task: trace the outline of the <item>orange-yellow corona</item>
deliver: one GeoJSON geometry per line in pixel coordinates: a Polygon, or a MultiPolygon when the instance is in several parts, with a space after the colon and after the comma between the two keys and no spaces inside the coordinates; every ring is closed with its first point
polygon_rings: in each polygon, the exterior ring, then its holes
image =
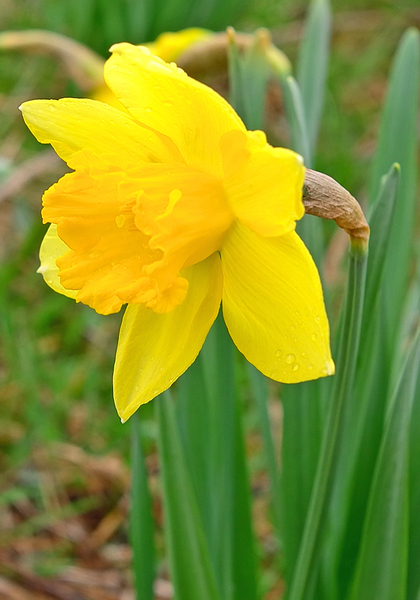
{"type": "Polygon", "coordinates": [[[223,316],[234,343],[250,362],[271,379],[289,383],[318,378],[333,373],[334,365],[330,353],[328,325],[318,273],[311,256],[295,231],[295,222],[305,214],[301,199],[304,170],[301,156],[287,149],[270,147],[261,131],[248,132],[231,106],[213,90],[189,77],[173,63],[168,64],[145,48],[123,43],[111,47],[112,57],[105,63],[105,80],[126,111],[92,100],[72,99],[32,101],[22,104],[23,119],[40,142],[51,144],[72,170],[43,194],[43,221],[51,224],[41,247],[41,271],[51,288],[88,305],[104,315],[118,311],[128,303],[121,327],[114,373],[114,392],[117,411],[125,421],[137,408],[169,387],[193,363],[222,304],[223,316]]]}

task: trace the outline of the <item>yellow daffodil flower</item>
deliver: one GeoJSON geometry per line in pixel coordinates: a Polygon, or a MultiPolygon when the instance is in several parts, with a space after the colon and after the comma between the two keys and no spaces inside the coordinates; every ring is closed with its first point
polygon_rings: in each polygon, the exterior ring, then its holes
{"type": "Polygon", "coordinates": [[[176,61],[177,59],[183,52],[199,42],[201,42],[207,38],[212,37],[214,33],[205,29],[192,27],[181,30],[177,32],[164,32],[159,35],[154,42],[150,42],[145,45],[150,51],[154,55],[158,56],[167,62],[176,61]]]}
{"type": "Polygon", "coordinates": [[[295,221],[304,215],[301,198],[304,170],[301,157],[288,149],[270,147],[261,131],[248,132],[230,105],[212,89],[188,77],[183,71],[151,54],[148,49],[123,43],[112,46],[112,57],[105,63],[105,80],[127,112],[93,100],[69,99],[25,102],[21,108],[26,123],[40,142],[50,143],[73,170],[44,193],[42,214],[44,222],[52,223],[40,249],[41,271],[51,288],[88,305],[103,315],[119,311],[123,304],[128,304],[121,326],[114,375],[115,404],[123,421],[129,418],[137,408],[169,387],[193,363],[222,304],[224,319],[234,343],[250,362],[272,379],[290,383],[323,377],[334,372],[329,345],[329,331],[318,273],[310,254],[295,231],[295,221]]]}

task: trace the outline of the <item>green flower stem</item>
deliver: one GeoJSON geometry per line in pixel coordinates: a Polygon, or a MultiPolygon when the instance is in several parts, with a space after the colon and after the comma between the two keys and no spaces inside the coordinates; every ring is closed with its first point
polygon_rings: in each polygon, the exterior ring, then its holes
{"type": "Polygon", "coordinates": [[[359,239],[351,238],[350,245],[350,258],[348,283],[337,363],[337,373],[331,401],[331,405],[321,448],[317,471],[297,562],[287,600],[304,600],[307,596],[315,574],[320,544],[324,531],[325,519],[329,503],[341,431],[346,404],[350,401],[358,352],[363,306],[367,258],[367,243],[359,239]]]}
{"type": "Polygon", "coordinates": [[[133,568],[136,596],[137,600],[154,600],[153,586],[155,573],[155,553],[154,549],[152,507],[147,481],[147,474],[141,440],[140,418],[138,410],[130,419],[131,425],[131,480],[130,535],[133,554],[133,568]]]}

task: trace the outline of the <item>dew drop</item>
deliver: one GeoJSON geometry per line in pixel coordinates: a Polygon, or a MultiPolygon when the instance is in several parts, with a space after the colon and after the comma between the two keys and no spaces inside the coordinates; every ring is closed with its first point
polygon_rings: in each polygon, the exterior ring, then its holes
{"type": "Polygon", "coordinates": [[[276,349],[275,355],[278,357],[280,357],[282,353],[280,349],[278,349],[277,351],[276,349]]]}
{"type": "Polygon", "coordinates": [[[118,228],[122,228],[126,219],[126,216],[123,214],[120,215],[115,218],[115,221],[118,228]]]}
{"type": "Polygon", "coordinates": [[[152,108],[150,107],[146,107],[145,110],[147,113],[151,113],[152,112],[152,108]]]}
{"type": "Polygon", "coordinates": [[[293,371],[297,371],[299,369],[299,365],[298,364],[294,364],[292,368],[293,371]]]}
{"type": "Polygon", "coordinates": [[[320,316],[316,316],[315,319],[316,323],[320,323],[321,319],[320,316]]]}
{"type": "Polygon", "coordinates": [[[291,353],[287,355],[286,354],[286,359],[285,359],[287,364],[293,364],[296,359],[295,355],[291,353]]]}
{"type": "Polygon", "coordinates": [[[318,336],[314,333],[313,335],[312,333],[311,339],[314,341],[316,341],[317,337],[318,336]]]}
{"type": "Polygon", "coordinates": [[[169,200],[172,202],[176,202],[181,198],[182,194],[181,190],[177,189],[175,189],[171,191],[169,195],[169,200]]]}

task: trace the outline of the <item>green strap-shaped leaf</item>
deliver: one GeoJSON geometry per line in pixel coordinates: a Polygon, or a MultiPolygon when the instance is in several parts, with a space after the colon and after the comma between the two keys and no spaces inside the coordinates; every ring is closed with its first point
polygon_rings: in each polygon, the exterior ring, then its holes
{"type": "Polygon", "coordinates": [[[176,412],[181,442],[183,447],[189,475],[199,510],[206,539],[210,542],[213,532],[212,501],[211,475],[211,445],[209,437],[211,431],[209,426],[211,409],[209,395],[205,383],[203,373],[202,356],[200,355],[178,382],[177,393],[176,412]]]}
{"type": "Polygon", "coordinates": [[[366,271],[367,250],[351,239],[349,274],[343,317],[334,388],[330,398],[330,410],[323,438],[316,475],[297,561],[288,595],[288,600],[305,600],[313,588],[315,575],[320,555],[321,542],[325,534],[326,512],[331,499],[331,492],[343,426],[343,418],[347,405],[351,402],[355,370],[359,345],[366,271]]]}
{"type": "Polygon", "coordinates": [[[155,558],[154,533],[151,498],[148,486],[147,474],[141,440],[139,410],[130,419],[131,427],[131,494],[130,519],[130,537],[133,554],[133,568],[136,596],[137,600],[154,600],[153,586],[155,575],[155,558]]]}
{"type": "Polygon", "coordinates": [[[330,530],[323,559],[324,584],[329,591],[339,588],[338,597],[343,595],[352,573],[362,528],[361,514],[366,503],[372,474],[380,441],[383,424],[384,398],[387,393],[388,380],[384,375],[380,338],[380,321],[378,317],[377,304],[380,293],[385,258],[394,209],[399,173],[398,165],[393,165],[385,179],[369,220],[371,229],[370,250],[368,259],[366,285],[362,330],[363,333],[360,346],[355,392],[344,416],[345,423],[340,440],[340,449],[329,520],[330,530]]]}
{"type": "Polygon", "coordinates": [[[177,600],[220,600],[210,560],[207,546],[196,501],[189,476],[176,422],[173,400],[169,391],[155,401],[159,430],[159,447],[165,517],[165,532],[172,580],[177,600]]]}
{"type": "Polygon", "coordinates": [[[323,425],[325,420],[322,409],[319,382],[309,382],[299,384],[282,386],[281,397],[283,408],[282,467],[279,491],[280,499],[280,506],[276,508],[279,513],[285,578],[287,585],[291,582],[296,564],[304,528],[313,485],[317,467],[322,437],[323,425]]]}
{"type": "Polygon", "coordinates": [[[233,433],[235,429],[235,390],[234,367],[234,348],[220,313],[209,333],[199,358],[202,362],[205,386],[209,401],[209,416],[207,426],[207,431],[203,433],[208,446],[209,458],[210,514],[211,524],[209,535],[209,548],[220,594],[223,598],[229,600],[233,598],[233,579],[232,568],[233,554],[232,537],[234,502],[234,463],[235,443],[233,433]]]}
{"type": "Polygon", "coordinates": [[[234,461],[234,494],[233,498],[232,545],[233,552],[232,569],[232,576],[234,591],[233,596],[234,600],[257,600],[258,596],[257,589],[256,559],[255,544],[251,519],[251,499],[249,482],[240,410],[237,405],[234,433],[235,452],[234,461]]]}
{"type": "Polygon", "coordinates": [[[407,580],[408,530],[409,519],[408,456],[409,425],[420,359],[420,335],[417,335],[410,352],[388,412],[384,433],[374,473],[363,531],[361,546],[352,587],[348,600],[370,600],[375,597],[384,600],[405,600],[407,580]]]}
{"type": "Polygon", "coordinates": [[[245,114],[244,122],[249,130],[263,130],[265,127],[265,108],[266,104],[265,100],[269,78],[271,74],[271,70],[266,58],[265,42],[263,42],[257,31],[254,35],[254,41],[252,45],[246,53],[243,60],[243,79],[245,114]]]}
{"type": "Polygon", "coordinates": [[[234,367],[235,350],[220,313],[210,332],[200,356],[203,366],[205,386],[209,402],[209,416],[206,430],[203,434],[209,453],[210,500],[211,522],[212,527],[209,538],[210,553],[222,599],[243,600],[256,600],[256,563],[251,521],[250,500],[250,492],[245,461],[245,455],[239,409],[236,401],[234,367]]]}
{"type": "Polygon", "coordinates": [[[281,76],[279,80],[282,88],[284,99],[287,121],[289,126],[291,137],[291,148],[303,156],[305,165],[310,167],[312,163],[312,155],[309,137],[307,129],[305,111],[301,91],[296,80],[291,74],[285,77],[281,76]]]}
{"type": "Polygon", "coordinates": [[[228,54],[229,74],[230,102],[241,117],[249,130],[264,129],[265,121],[265,99],[268,82],[271,72],[271,68],[266,56],[266,41],[262,39],[257,30],[254,36],[251,46],[241,55],[233,31],[229,36],[228,54]]]}
{"type": "Polygon", "coordinates": [[[387,314],[386,331],[390,353],[392,352],[405,296],[409,270],[413,227],[415,219],[416,199],[417,130],[419,95],[420,57],[419,32],[413,27],[404,34],[398,48],[391,71],[389,86],[380,130],[378,148],[374,158],[370,188],[370,198],[375,199],[378,193],[382,176],[387,172],[393,163],[399,163],[401,167],[401,178],[397,198],[396,208],[389,240],[384,283],[384,293],[383,298],[387,314]]]}
{"type": "Polygon", "coordinates": [[[231,31],[228,38],[228,64],[229,86],[229,102],[241,118],[245,121],[246,116],[246,112],[244,100],[244,96],[245,92],[243,84],[243,79],[242,58],[241,58],[238,45],[236,41],[235,32],[231,31]]]}
{"type": "MultiPolygon", "coordinates": [[[[418,377],[415,391],[410,425],[409,446],[409,507],[410,513],[409,520],[409,546],[407,592],[407,600],[420,600],[420,513],[419,509],[420,503],[420,389],[420,377],[418,377]]],[[[420,301],[420,264],[417,268],[417,276],[411,287],[406,304],[406,312],[401,333],[401,346],[403,347],[418,322],[420,301]]]]}
{"type": "Polygon", "coordinates": [[[313,154],[315,149],[323,107],[329,56],[331,29],[331,12],[329,0],[311,0],[305,26],[305,33],[299,49],[299,56],[297,68],[297,80],[301,91],[308,141],[311,154],[313,154]]]}
{"type": "MultiPolygon", "coordinates": [[[[305,165],[311,168],[312,160],[312,154],[303,101],[299,86],[295,79],[291,76],[287,76],[279,79],[282,88],[287,119],[291,135],[291,148],[303,156],[305,165]]],[[[316,263],[319,267],[323,254],[322,225],[321,220],[311,215],[305,215],[297,224],[297,231],[304,241],[316,263]]]]}
{"type": "Polygon", "coordinates": [[[419,511],[420,504],[420,378],[418,378],[414,398],[410,430],[409,455],[409,505],[410,509],[409,526],[409,550],[408,571],[407,594],[407,600],[420,600],[420,509],[419,511]]]}
{"type": "Polygon", "coordinates": [[[368,260],[364,312],[364,326],[367,326],[368,322],[372,321],[373,313],[380,294],[382,280],[385,270],[385,260],[389,245],[392,226],[395,213],[397,194],[400,175],[400,168],[398,164],[393,164],[385,177],[379,190],[377,199],[372,208],[371,214],[369,218],[370,234],[370,250],[368,260]]]}

